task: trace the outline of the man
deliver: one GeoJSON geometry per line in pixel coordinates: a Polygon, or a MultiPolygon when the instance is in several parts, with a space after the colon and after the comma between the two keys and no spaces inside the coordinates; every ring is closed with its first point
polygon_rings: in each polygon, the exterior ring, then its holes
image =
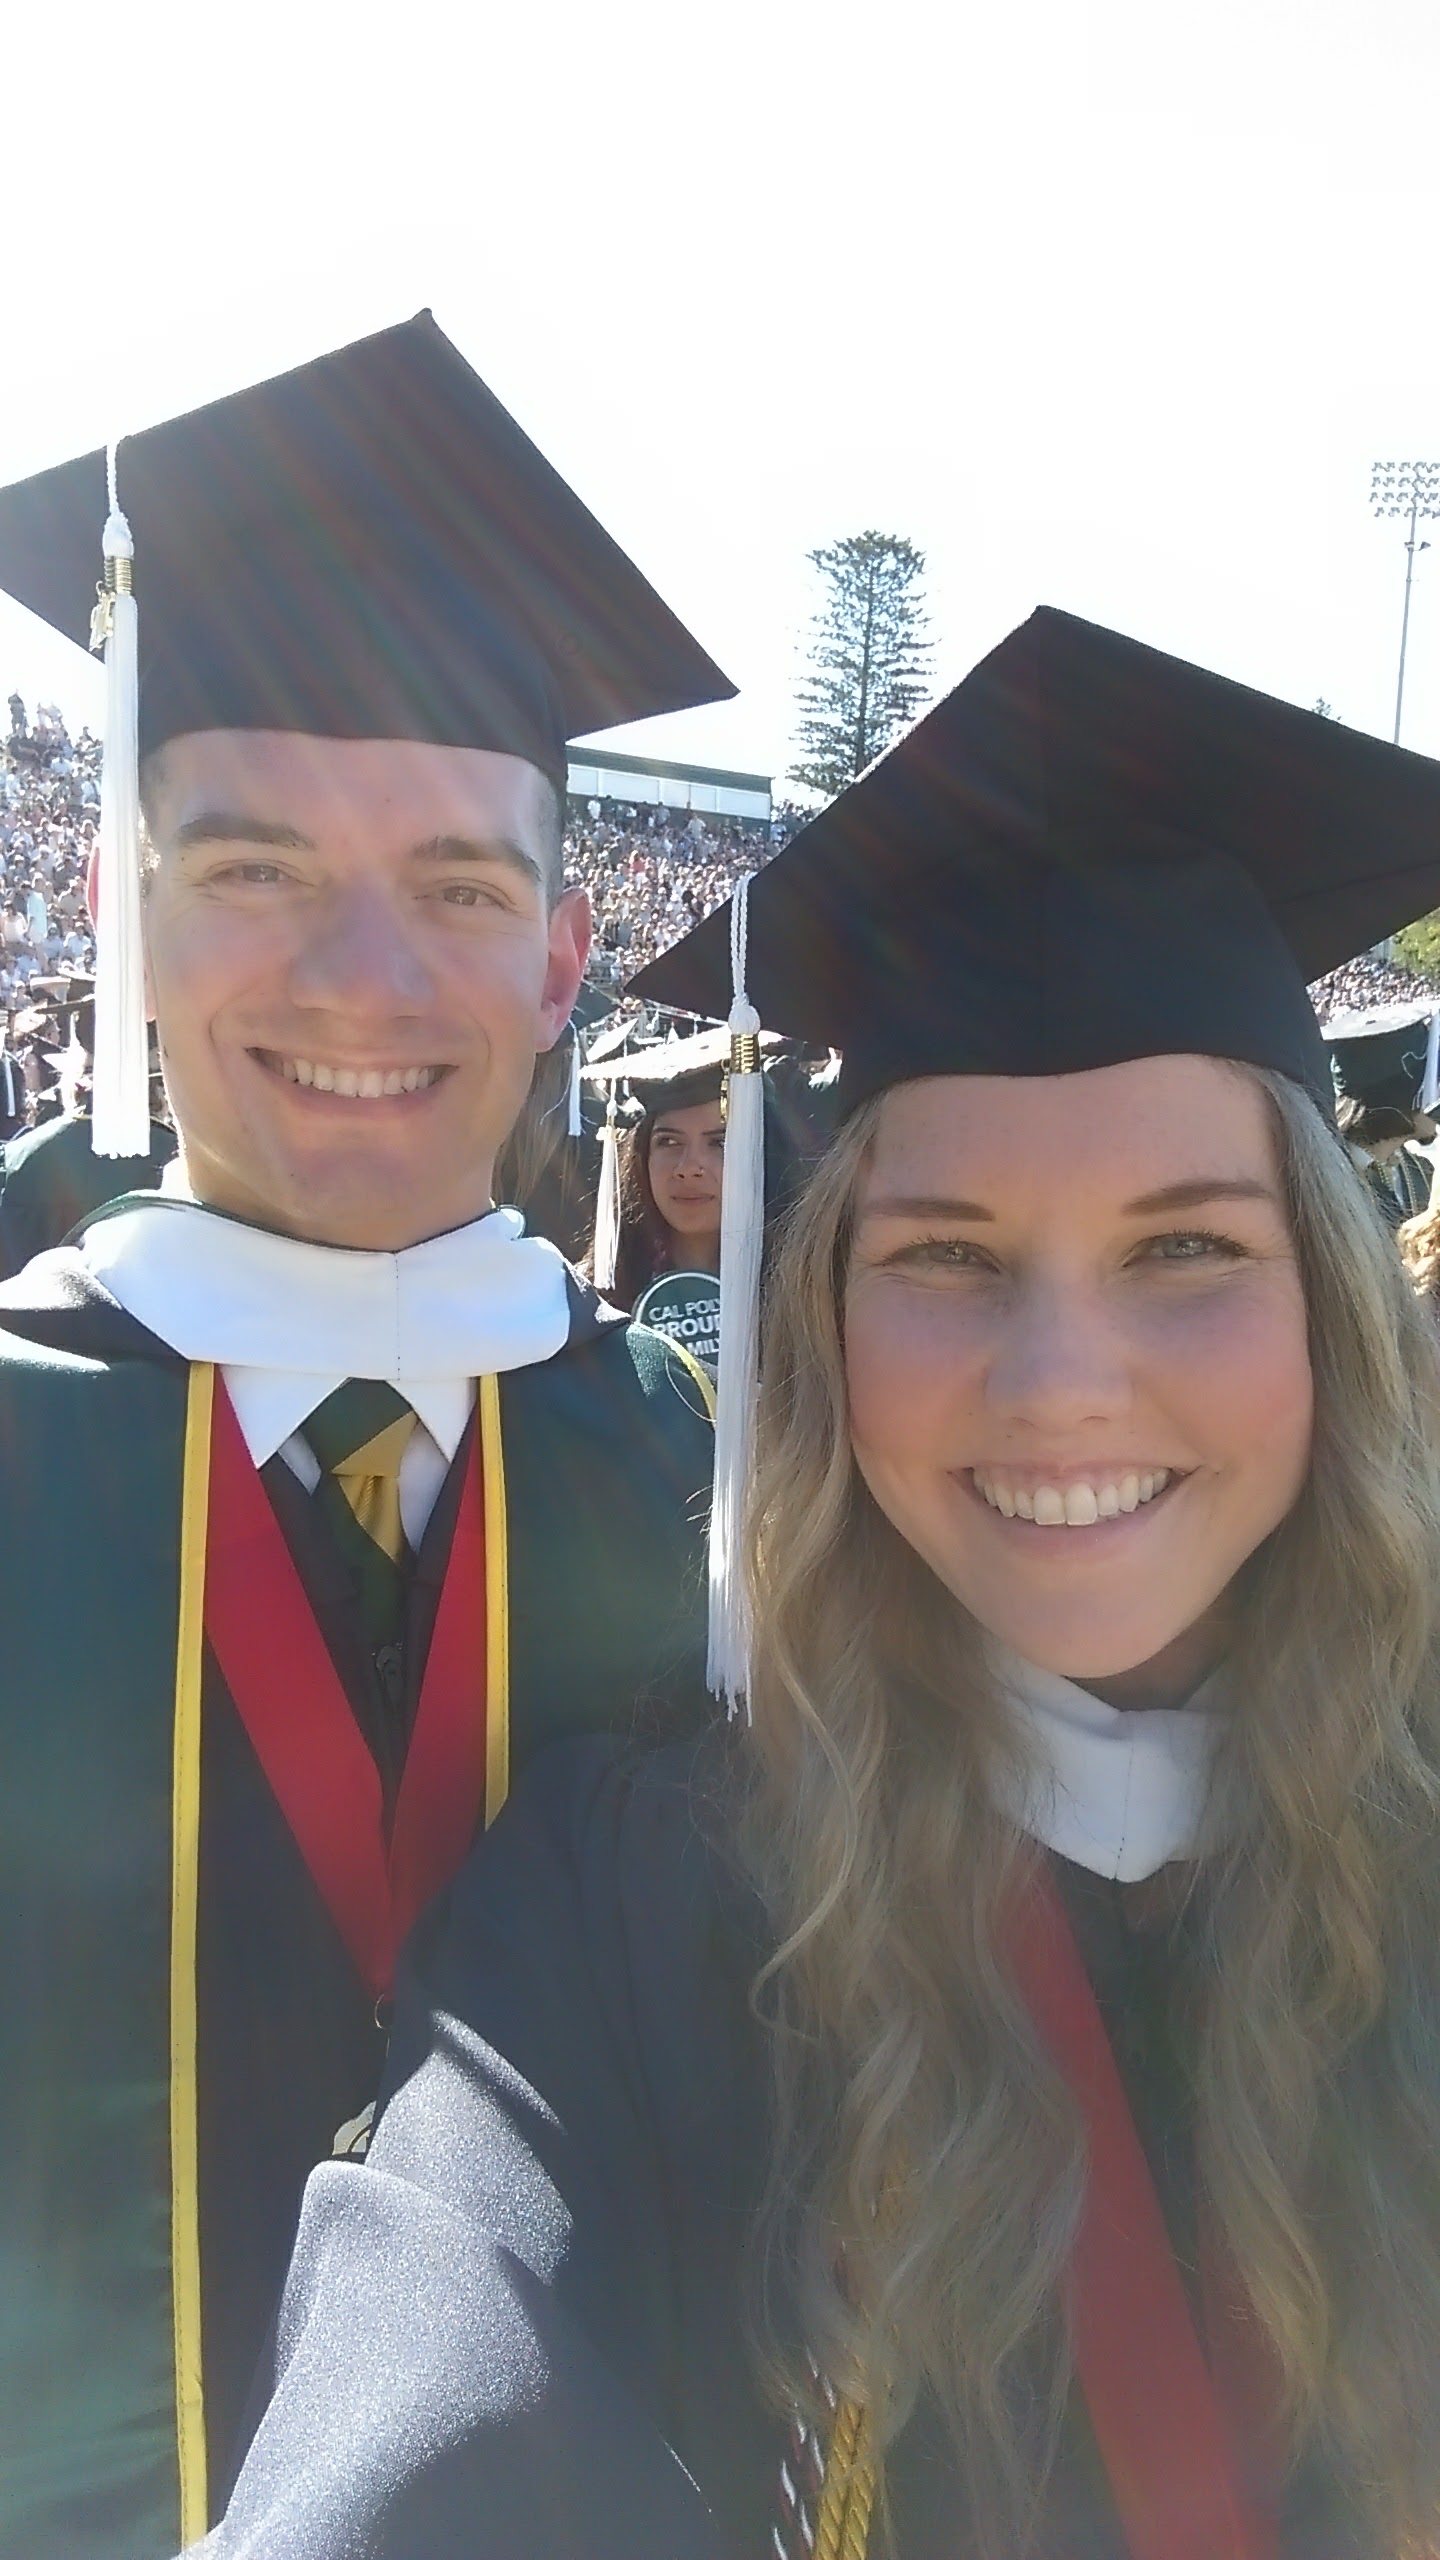
{"type": "MultiPolygon", "coordinates": [[[[728,691],[725,681],[426,316],[120,447],[139,613],[141,775],[151,847],[144,902],[145,973],[182,1152],[176,1189],[116,1202],[0,1291],[0,1431],[25,1535],[0,1541],[0,1615],[9,1648],[0,1808],[0,2072],[10,2128],[0,2192],[0,2552],[5,2560],[147,2560],[193,2537],[222,2503],[306,2174],[317,2158],[364,2147],[398,1938],[502,1801],[511,1768],[548,1737],[635,1715],[700,1715],[698,1532],[709,1468],[704,1391],[665,1344],[616,1320],[512,1211],[490,1211],[492,1163],[575,999],[589,943],[588,907],[559,874],[567,736],[728,691]]],[[[88,624],[105,470],[95,455],[0,497],[0,582],[77,638],[88,624]]],[[[100,928],[119,876],[101,864],[100,928]]]]}

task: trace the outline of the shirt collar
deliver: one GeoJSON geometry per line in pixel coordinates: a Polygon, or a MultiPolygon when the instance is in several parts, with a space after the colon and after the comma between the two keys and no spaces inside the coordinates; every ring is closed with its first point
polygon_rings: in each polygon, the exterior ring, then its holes
{"type": "Polygon", "coordinates": [[[457,1441],[454,1398],[431,1394],[432,1387],[533,1365],[562,1349],[569,1332],[568,1274],[563,1258],[546,1240],[526,1236],[520,1213],[508,1208],[396,1253],[349,1251],[276,1235],[179,1199],[149,1193],[95,1217],[80,1237],[80,1250],[92,1274],[129,1313],[186,1359],[212,1361],[224,1368],[234,1393],[235,1373],[262,1373],[240,1393],[252,1402],[259,1437],[280,1444],[332,1386],[348,1378],[385,1379],[402,1389],[442,1448],[457,1441]]]}
{"type": "MultiPolygon", "coordinates": [[[[341,1375],[225,1364],[224,1378],[234,1412],[254,1464],[259,1468],[277,1453],[332,1391],[346,1381],[341,1375]]],[[[403,1382],[402,1392],[448,1463],[454,1456],[467,1425],[473,1401],[473,1384],[469,1378],[411,1380],[403,1382]]]]}
{"type": "Polygon", "coordinates": [[[1214,1673],[1180,1710],[1117,1710],[1073,1682],[996,1648],[992,1659],[1027,1746],[1027,1771],[1002,1785],[1002,1796],[1013,1818],[1041,1844],[1092,1872],[1121,1883],[1140,1881],[1173,1860],[1192,1857],[1204,1847],[1211,1772],[1223,1721],[1223,1675],[1214,1673]]]}

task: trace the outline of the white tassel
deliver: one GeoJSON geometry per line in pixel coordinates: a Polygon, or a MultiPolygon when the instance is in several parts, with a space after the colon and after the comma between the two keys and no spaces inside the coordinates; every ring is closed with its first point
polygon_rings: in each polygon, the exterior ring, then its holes
{"type": "Polygon", "coordinates": [[[578,1027],[571,1025],[571,1048],[566,1135],[575,1140],[583,1135],[581,1076],[581,1049],[578,1027]]]}
{"type": "Polygon", "coordinates": [[[100,1157],[144,1157],[150,1144],[148,1049],[144,991],[138,765],[138,626],[132,583],[133,539],[117,497],[114,445],[107,454],[109,512],[103,539],[105,579],[92,627],[92,648],[104,643],[107,689],[101,792],[96,931],[95,1038],[92,1108],[92,1149],[100,1157]]]}
{"type": "Polygon", "coordinates": [[[727,1095],[720,1252],[720,1320],[713,1494],[709,1549],[709,1644],[707,1678],[711,1692],[735,1714],[748,1698],[751,1628],[742,1536],[745,1510],[753,1474],[757,1388],[760,1278],[764,1235],[764,1089],[759,1042],[760,1019],[745,990],[749,875],[736,886],[731,913],[732,1006],[729,1018],[731,1056],[727,1095]]]}
{"type": "Polygon", "coordinates": [[[593,1253],[594,1285],[603,1297],[615,1286],[620,1232],[620,1198],[617,1113],[615,1089],[612,1082],[608,1110],[601,1137],[601,1162],[595,1221],[593,1253]]]}

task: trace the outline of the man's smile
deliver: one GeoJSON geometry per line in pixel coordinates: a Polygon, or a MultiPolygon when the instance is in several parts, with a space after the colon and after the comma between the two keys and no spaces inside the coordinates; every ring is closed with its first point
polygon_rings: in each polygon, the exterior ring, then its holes
{"type": "Polygon", "coordinates": [[[369,1102],[408,1097],[431,1089],[454,1072],[453,1064],[339,1064],[254,1047],[247,1052],[267,1073],[297,1089],[332,1098],[369,1102]]]}

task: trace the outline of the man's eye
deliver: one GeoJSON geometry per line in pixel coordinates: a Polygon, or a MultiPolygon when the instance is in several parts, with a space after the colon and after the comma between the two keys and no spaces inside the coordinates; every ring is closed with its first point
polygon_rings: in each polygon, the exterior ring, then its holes
{"type": "Polygon", "coordinates": [[[220,873],[221,878],[246,884],[267,885],[278,882],[283,876],[280,865],[258,860],[230,864],[220,873]]]}
{"type": "Polygon", "coordinates": [[[443,884],[437,892],[440,902],[468,911],[485,906],[498,909],[503,907],[505,902],[494,888],[482,882],[463,880],[443,884]]]}

